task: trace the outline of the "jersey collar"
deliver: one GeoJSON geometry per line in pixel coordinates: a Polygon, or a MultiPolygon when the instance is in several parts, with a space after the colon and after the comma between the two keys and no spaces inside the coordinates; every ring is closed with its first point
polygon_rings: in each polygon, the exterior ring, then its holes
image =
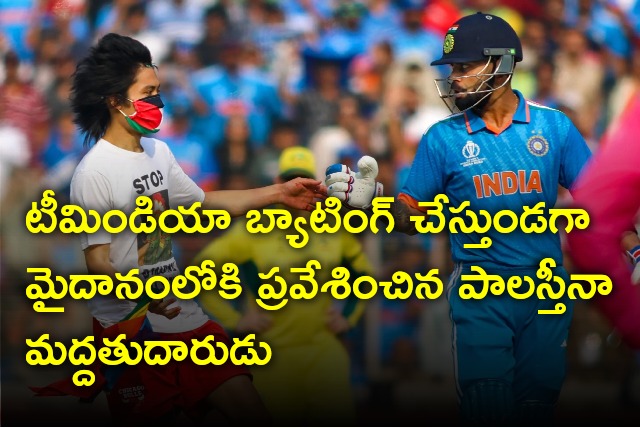
{"type": "MultiPolygon", "coordinates": [[[[498,130],[487,127],[483,119],[479,116],[471,109],[470,109],[463,112],[465,120],[467,132],[470,134],[474,133],[486,128],[490,131],[497,135],[506,129],[507,129],[511,122],[506,125],[503,129],[498,130]]],[[[526,123],[530,123],[530,116],[529,107],[523,95],[517,90],[513,90],[519,100],[517,109],[512,119],[512,122],[526,123]]]]}

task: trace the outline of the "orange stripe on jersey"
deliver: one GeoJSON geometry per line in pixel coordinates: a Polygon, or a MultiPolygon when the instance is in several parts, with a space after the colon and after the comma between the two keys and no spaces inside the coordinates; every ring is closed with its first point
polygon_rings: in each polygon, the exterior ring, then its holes
{"type": "Polygon", "coordinates": [[[472,132],[472,131],[468,117],[466,112],[463,112],[464,118],[465,118],[465,122],[467,130],[467,131],[470,135],[472,132]]]}
{"type": "Polygon", "coordinates": [[[426,213],[428,211],[428,207],[421,207],[418,205],[418,201],[412,197],[406,194],[402,193],[400,193],[397,198],[398,200],[403,202],[413,209],[426,213]]]}

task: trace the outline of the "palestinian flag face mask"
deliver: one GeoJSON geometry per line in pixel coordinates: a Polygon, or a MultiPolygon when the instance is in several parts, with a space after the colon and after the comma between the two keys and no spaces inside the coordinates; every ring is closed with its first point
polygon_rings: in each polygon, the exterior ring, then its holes
{"type": "Polygon", "coordinates": [[[128,115],[120,110],[119,110],[126,118],[130,126],[136,131],[143,135],[155,133],[159,131],[159,127],[162,121],[162,112],[160,109],[164,107],[164,105],[159,95],[154,95],[133,101],[131,100],[135,109],[135,113],[128,115]]]}

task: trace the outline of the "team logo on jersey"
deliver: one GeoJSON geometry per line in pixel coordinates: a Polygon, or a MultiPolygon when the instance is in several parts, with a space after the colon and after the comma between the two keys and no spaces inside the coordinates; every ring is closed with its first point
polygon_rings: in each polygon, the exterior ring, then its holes
{"type": "Polygon", "coordinates": [[[472,141],[467,141],[465,145],[463,146],[462,150],[462,154],[467,160],[460,164],[464,167],[469,167],[467,166],[482,164],[485,158],[479,158],[480,152],[480,148],[477,144],[472,141]]]}
{"type": "Polygon", "coordinates": [[[545,138],[540,135],[533,135],[527,142],[527,147],[530,153],[536,156],[543,156],[547,154],[549,150],[549,145],[545,138]]]}
{"type": "Polygon", "coordinates": [[[444,42],[443,48],[443,52],[446,54],[450,53],[453,49],[455,41],[454,38],[453,34],[448,33],[446,36],[444,42]]]}

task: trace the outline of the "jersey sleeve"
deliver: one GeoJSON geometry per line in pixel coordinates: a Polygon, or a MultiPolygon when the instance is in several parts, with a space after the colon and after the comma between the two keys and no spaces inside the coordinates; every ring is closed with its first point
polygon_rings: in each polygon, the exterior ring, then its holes
{"type": "Polygon", "coordinates": [[[180,206],[189,206],[196,202],[203,202],[205,196],[204,192],[181,168],[170,149],[165,145],[170,164],[169,174],[170,174],[168,186],[169,190],[171,204],[174,209],[180,206]]]}
{"type": "Polygon", "coordinates": [[[400,192],[400,198],[407,201],[407,197],[415,202],[414,208],[417,208],[417,202],[421,202],[432,201],[437,194],[444,192],[445,182],[445,174],[444,170],[445,164],[444,147],[438,139],[438,133],[436,129],[432,128],[423,135],[406,181],[400,192]]]}
{"type": "Polygon", "coordinates": [[[568,189],[572,188],[575,181],[584,166],[591,156],[591,152],[582,136],[573,123],[567,117],[566,119],[569,123],[569,130],[563,147],[559,180],[560,185],[568,189]]]}
{"type": "MultiPolygon", "coordinates": [[[[100,173],[93,171],[84,171],[77,174],[73,177],[70,188],[70,199],[72,204],[80,206],[85,211],[94,210],[98,212],[101,217],[114,207],[111,185],[108,179],[100,173]]],[[[102,228],[91,234],[81,233],[80,236],[81,246],[83,250],[93,245],[111,244],[111,234],[102,228]]]]}

